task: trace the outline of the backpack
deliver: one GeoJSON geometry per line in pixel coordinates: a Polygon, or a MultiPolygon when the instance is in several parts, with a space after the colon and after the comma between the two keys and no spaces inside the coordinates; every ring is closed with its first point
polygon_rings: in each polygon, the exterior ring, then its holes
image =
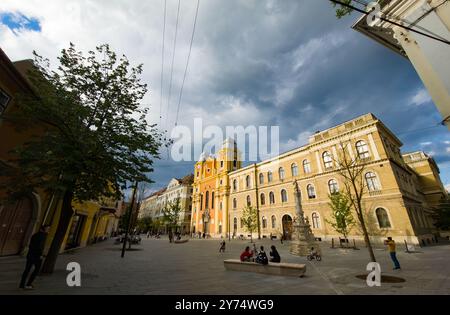
{"type": "Polygon", "coordinates": [[[268,264],[268,260],[267,256],[265,252],[261,251],[262,252],[259,252],[255,260],[255,262],[259,264],[266,265],[268,264]]]}

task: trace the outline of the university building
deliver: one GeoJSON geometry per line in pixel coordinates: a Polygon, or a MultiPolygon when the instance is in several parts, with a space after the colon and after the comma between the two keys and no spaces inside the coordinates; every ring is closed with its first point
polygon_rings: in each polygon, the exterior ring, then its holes
{"type": "Polygon", "coordinates": [[[169,202],[175,202],[178,197],[180,201],[180,206],[182,210],[179,216],[180,233],[189,233],[192,208],[192,191],[193,175],[191,174],[179,179],[175,178],[171,179],[168,186],[152,194],[148,197],[142,200],[140,205],[138,217],[140,218],[149,217],[155,220],[163,221],[163,210],[169,202]]]}
{"type": "MultiPolygon", "coordinates": [[[[419,244],[431,240],[436,232],[432,224],[431,215],[434,206],[447,195],[439,176],[439,170],[433,158],[422,152],[402,154],[400,150],[402,143],[383,123],[372,114],[367,114],[313,135],[309,139],[308,144],[273,158],[243,168],[237,158],[238,152],[232,140],[226,140],[217,156],[202,156],[195,166],[195,170],[191,232],[206,232],[213,237],[227,237],[229,232],[233,237],[249,236],[241,221],[243,209],[248,204],[257,209],[260,223],[258,231],[254,236],[268,237],[273,236],[290,238],[295,217],[294,181],[296,180],[301,192],[301,204],[315,236],[323,240],[340,237],[327,222],[330,218],[329,194],[343,189],[343,180],[337,169],[337,163],[340,145],[345,143],[347,152],[352,159],[359,158],[364,164],[364,177],[366,192],[363,198],[366,224],[373,241],[379,241],[391,235],[397,241],[419,244]]],[[[356,227],[351,230],[350,238],[363,239],[360,230],[356,227]]]]}

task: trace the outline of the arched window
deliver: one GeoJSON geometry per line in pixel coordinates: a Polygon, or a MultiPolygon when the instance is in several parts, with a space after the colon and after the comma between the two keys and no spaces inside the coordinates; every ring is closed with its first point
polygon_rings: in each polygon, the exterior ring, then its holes
{"type": "Polygon", "coordinates": [[[382,208],[377,208],[376,210],[376,214],[378,222],[380,228],[391,228],[391,226],[389,218],[386,210],[382,208]]]}
{"type": "Polygon", "coordinates": [[[247,176],[246,177],[246,188],[251,188],[251,180],[249,175],[247,176]]]}
{"type": "Polygon", "coordinates": [[[272,215],[271,220],[272,229],[275,229],[276,227],[276,219],[275,215],[272,215]]]}
{"type": "Polygon", "coordinates": [[[316,196],[315,189],[313,185],[309,184],[307,187],[308,198],[312,199],[316,198],[316,196]]]}
{"type": "Polygon", "coordinates": [[[267,218],[263,216],[262,219],[262,228],[265,229],[267,228],[267,218]]]}
{"type": "Polygon", "coordinates": [[[271,192],[269,194],[269,202],[270,204],[274,204],[275,202],[274,194],[275,193],[271,192]]]}
{"type": "Polygon", "coordinates": [[[367,185],[369,191],[376,191],[380,190],[380,187],[376,174],[372,172],[367,172],[365,175],[365,177],[367,185]]]}
{"type": "Polygon", "coordinates": [[[233,209],[236,209],[237,207],[237,201],[235,197],[233,200],[233,209]]]}
{"type": "Polygon", "coordinates": [[[205,200],[205,209],[208,209],[209,203],[209,191],[206,191],[205,200]]]}
{"type": "Polygon", "coordinates": [[[282,202],[287,202],[287,193],[285,189],[282,189],[281,192],[281,198],[282,202]]]}
{"type": "Polygon", "coordinates": [[[237,181],[235,178],[233,181],[233,191],[237,191],[237,181]]]}
{"type": "Polygon", "coordinates": [[[368,147],[366,143],[364,141],[360,140],[361,141],[356,142],[356,148],[358,155],[359,158],[362,159],[368,158],[370,156],[368,147]]]}
{"type": "Polygon", "coordinates": [[[338,184],[336,180],[335,179],[331,179],[330,181],[329,179],[328,185],[330,194],[334,194],[338,192],[339,192],[338,184]]]}
{"type": "Polygon", "coordinates": [[[312,220],[313,228],[318,229],[320,228],[320,219],[318,213],[314,212],[312,214],[312,220]]]}
{"type": "Polygon", "coordinates": [[[247,206],[251,206],[251,199],[249,195],[246,197],[247,206]]]}
{"type": "Polygon", "coordinates": [[[259,182],[261,185],[264,184],[264,176],[261,172],[259,175],[259,182]]]}
{"type": "Polygon", "coordinates": [[[222,202],[220,202],[219,207],[220,211],[221,210],[223,209],[223,205],[222,202]]]}
{"type": "Polygon", "coordinates": [[[268,181],[269,183],[272,182],[273,178],[272,172],[270,171],[269,170],[267,174],[268,178],[268,181]]]}
{"type": "Polygon", "coordinates": [[[260,201],[261,205],[265,205],[265,197],[264,193],[261,193],[260,197],[260,201]]]}
{"type": "Polygon", "coordinates": [[[298,167],[296,163],[293,163],[291,166],[291,172],[293,177],[296,176],[298,176],[298,167]]]}
{"type": "Polygon", "coordinates": [[[244,227],[244,221],[242,217],[240,220],[241,229],[242,228],[244,227]]]}
{"type": "Polygon", "coordinates": [[[324,165],[326,169],[332,168],[333,164],[332,157],[330,153],[331,152],[325,151],[322,156],[323,158],[324,165]]]}
{"type": "Polygon", "coordinates": [[[212,192],[211,197],[211,208],[214,209],[214,192],[212,192]]]}
{"type": "Polygon", "coordinates": [[[234,232],[236,232],[238,227],[237,220],[237,218],[234,218],[233,225],[234,232]]]}
{"type": "Polygon", "coordinates": [[[305,174],[311,173],[311,166],[309,160],[304,160],[303,163],[303,169],[305,174]]]}
{"type": "Polygon", "coordinates": [[[279,179],[282,180],[285,178],[285,172],[283,167],[280,167],[279,170],[279,179]]]}

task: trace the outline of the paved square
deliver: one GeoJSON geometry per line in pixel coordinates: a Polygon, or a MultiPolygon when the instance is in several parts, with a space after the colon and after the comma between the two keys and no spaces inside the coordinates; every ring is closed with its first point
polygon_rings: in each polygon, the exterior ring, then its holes
{"type": "Polygon", "coordinates": [[[253,273],[226,271],[223,265],[223,259],[237,258],[249,241],[234,240],[227,243],[226,253],[219,253],[219,240],[192,240],[184,244],[170,244],[167,239],[143,239],[142,244],[133,246],[134,250],[126,252],[125,259],[120,257],[121,245],[116,245],[110,240],[69,253],[60,255],[55,272],[52,276],[40,276],[35,280],[36,291],[23,291],[18,289],[18,284],[25,262],[25,258],[13,257],[0,258],[0,294],[213,294],[224,295],[247,294],[432,294],[450,294],[450,245],[444,245],[421,248],[419,253],[397,252],[403,270],[393,271],[391,262],[386,249],[376,249],[375,254],[384,274],[404,278],[407,282],[390,284],[383,283],[381,287],[368,287],[364,280],[356,279],[356,275],[366,273],[365,268],[369,258],[366,248],[358,250],[346,249],[330,249],[328,243],[322,243],[323,261],[308,263],[305,257],[290,256],[288,243],[272,242],[268,240],[256,241],[257,246],[264,245],[268,254],[271,243],[276,245],[284,262],[305,263],[307,267],[305,278],[296,278],[264,275],[253,273]],[[67,287],[66,282],[66,264],[72,261],[80,263],[82,270],[82,287],[67,287]]]}

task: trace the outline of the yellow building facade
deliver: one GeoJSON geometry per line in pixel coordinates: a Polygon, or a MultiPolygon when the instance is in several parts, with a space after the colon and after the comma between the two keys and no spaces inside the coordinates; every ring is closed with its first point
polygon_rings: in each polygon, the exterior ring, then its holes
{"type": "MultiPolygon", "coordinates": [[[[214,160],[214,174],[216,195],[223,204],[222,211],[214,222],[231,221],[220,230],[216,226],[206,231],[214,237],[226,237],[229,232],[233,237],[248,236],[241,222],[243,208],[247,205],[257,208],[259,219],[259,228],[254,237],[282,236],[287,239],[291,238],[293,222],[295,218],[295,204],[293,183],[296,179],[301,192],[301,205],[316,237],[325,240],[341,237],[327,222],[331,214],[329,193],[342,189],[344,181],[337,169],[337,157],[340,144],[345,143],[349,154],[352,158],[359,156],[365,163],[364,179],[367,188],[363,200],[366,223],[372,239],[376,242],[391,236],[397,241],[417,244],[430,241],[435,233],[430,216],[434,205],[433,201],[445,197],[445,191],[439,177],[439,172],[434,159],[419,151],[421,158],[413,161],[408,154],[402,155],[400,149],[402,143],[385,125],[372,114],[367,114],[311,136],[308,144],[265,161],[222,173],[216,167],[222,163],[220,156],[214,160]]],[[[208,178],[204,173],[203,165],[207,161],[200,161],[195,165],[205,176],[194,182],[194,200],[200,208],[202,186],[208,178]]],[[[193,217],[198,217],[192,224],[198,229],[202,229],[202,212],[193,210],[193,217]]],[[[359,229],[354,227],[349,238],[362,239],[359,229]]]]}

